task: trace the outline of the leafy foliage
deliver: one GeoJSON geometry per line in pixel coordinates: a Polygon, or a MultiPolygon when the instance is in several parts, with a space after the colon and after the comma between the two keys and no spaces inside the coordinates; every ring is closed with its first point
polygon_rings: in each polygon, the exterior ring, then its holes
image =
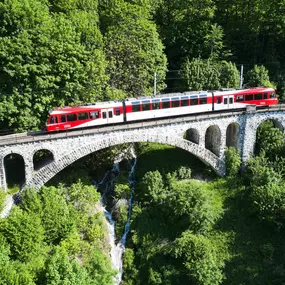
{"type": "Polygon", "coordinates": [[[139,5],[122,0],[116,1],[112,1],[106,2],[102,1],[101,6],[101,16],[104,21],[104,40],[106,57],[109,63],[107,71],[110,77],[109,83],[112,88],[123,90],[130,97],[135,97],[153,94],[154,71],[157,73],[157,90],[159,91],[165,87],[163,81],[165,77],[166,65],[166,58],[163,52],[163,47],[158,35],[155,24],[148,19],[149,15],[149,10],[139,5]]]}
{"type": "Polygon", "coordinates": [[[16,258],[22,262],[29,262],[34,259],[41,257],[45,252],[44,233],[45,235],[44,229],[41,223],[41,219],[36,214],[28,213],[18,208],[14,208],[12,212],[6,220],[2,223],[1,231],[10,245],[11,253],[12,258],[16,258]]]}
{"type": "Polygon", "coordinates": [[[237,149],[233,147],[230,147],[226,149],[226,160],[227,174],[232,177],[236,176],[238,173],[240,169],[241,163],[241,157],[240,157],[238,149],[237,149]]]}
{"type": "Polygon", "coordinates": [[[224,262],[218,258],[218,252],[219,248],[216,248],[212,241],[205,237],[201,235],[196,235],[189,231],[185,231],[180,238],[177,238],[174,242],[174,254],[176,258],[182,258],[183,262],[188,274],[195,284],[207,285],[214,284],[221,284],[224,277],[221,269],[224,267],[224,262]]]}
{"type": "Polygon", "coordinates": [[[6,195],[6,194],[0,187],[0,213],[2,211],[4,207],[4,203],[6,195]]]}
{"type": "Polygon", "coordinates": [[[266,121],[262,122],[257,130],[256,147],[256,153],[259,154],[263,151],[268,157],[273,158],[283,153],[285,144],[284,141],[284,133],[280,129],[275,126],[273,121],[266,121]]]}
{"type": "Polygon", "coordinates": [[[253,87],[263,86],[266,87],[271,87],[275,88],[275,87],[274,83],[271,83],[270,80],[268,72],[268,71],[262,64],[261,66],[255,65],[253,69],[249,70],[247,74],[247,82],[248,86],[253,87]]]}
{"type": "Polygon", "coordinates": [[[1,250],[0,257],[0,284],[26,284],[30,285],[43,284],[99,284],[109,285],[113,284],[113,277],[116,273],[112,268],[109,258],[105,253],[108,249],[106,239],[106,227],[103,214],[95,209],[100,197],[95,188],[79,181],[75,184],[65,187],[60,184],[58,188],[52,187],[44,187],[38,192],[28,190],[23,193],[22,201],[19,207],[15,206],[7,219],[0,220],[0,246],[1,250]]]}
{"type": "Polygon", "coordinates": [[[238,87],[239,79],[239,73],[236,67],[233,63],[224,61],[218,62],[214,62],[210,60],[203,60],[199,58],[191,60],[187,59],[182,66],[181,74],[185,80],[185,89],[196,90],[213,90],[221,88],[238,87]]]}
{"type": "Polygon", "coordinates": [[[75,285],[79,284],[86,285],[92,283],[85,269],[80,266],[75,260],[69,260],[67,253],[59,247],[55,247],[49,258],[47,260],[45,266],[45,271],[44,269],[45,274],[42,281],[42,284],[49,284],[54,285],[58,284],[75,285]]]}
{"type": "MultiPolygon", "coordinates": [[[[47,2],[36,0],[21,1],[15,0],[11,1],[4,1],[0,6],[0,57],[2,65],[0,73],[0,90],[1,94],[0,105],[0,127],[5,128],[13,128],[21,130],[27,130],[41,127],[51,107],[98,100],[101,98],[103,85],[106,80],[104,73],[104,56],[100,48],[100,37],[96,48],[90,49],[81,39],[88,32],[83,32],[82,24],[76,28],[75,16],[69,19],[62,13],[50,13],[47,2]]],[[[98,32],[98,27],[92,26],[94,30],[98,32]]]]}

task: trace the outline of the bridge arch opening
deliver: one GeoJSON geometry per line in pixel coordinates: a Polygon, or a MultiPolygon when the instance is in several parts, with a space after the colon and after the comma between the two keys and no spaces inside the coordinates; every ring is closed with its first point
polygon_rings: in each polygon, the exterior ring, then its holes
{"type": "Polygon", "coordinates": [[[255,133],[256,137],[255,136],[254,155],[258,155],[263,151],[269,155],[274,155],[280,152],[280,151],[284,152],[284,128],[281,122],[277,120],[273,119],[269,119],[261,122],[258,126],[255,133]]]}
{"type": "Polygon", "coordinates": [[[54,156],[52,152],[50,150],[46,149],[42,149],[36,151],[33,156],[33,162],[34,170],[36,170],[36,171],[49,164],[54,161],[54,156]]]}
{"type": "Polygon", "coordinates": [[[216,125],[215,125],[208,127],[208,129],[206,130],[205,141],[205,148],[209,150],[216,155],[219,156],[220,154],[221,137],[221,133],[220,128],[216,125]]]}
{"type": "Polygon", "coordinates": [[[199,144],[199,133],[197,129],[191,128],[187,130],[184,134],[184,138],[187,140],[192,142],[196,144],[199,144]]]}
{"type": "Polygon", "coordinates": [[[17,185],[22,186],[25,182],[25,164],[24,160],[22,156],[16,153],[12,153],[7,155],[4,157],[4,165],[5,171],[6,183],[8,187],[14,187],[12,186],[17,185]]]}
{"type": "Polygon", "coordinates": [[[226,146],[229,147],[233,147],[238,148],[239,139],[240,127],[238,123],[232,123],[227,127],[226,134],[226,146]]]}

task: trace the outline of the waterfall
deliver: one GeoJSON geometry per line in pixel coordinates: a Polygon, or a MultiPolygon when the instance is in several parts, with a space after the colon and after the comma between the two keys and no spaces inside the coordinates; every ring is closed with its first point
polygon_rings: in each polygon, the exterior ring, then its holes
{"type": "Polygon", "coordinates": [[[103,178],[99,183],[93,182],[96,187],[105,184],[105,187],[102,194],[101,203],[102,209],[108,222],[109,237],[111,248],[110,254],[113,267],[118,270],[118,274],[114,280],[114,285],[118,285],[121,283],[123,271],[123,260],[122,260],[125,249],[126,240],[130,229],[130,223],[132,207],[133,194],[135,183],[133,176],[136,164],[136,156],[133,147],[131,147],[117,157],[114,162],[113,169],[106,172],[103,178]],[[131,169],[128,174],[128,179],[130,186],[131,191],[129,201],[128,216],[123,235],[118,243],[116,245],[115,227],[115,223],[110,212],[108,212],[104,206],[104,199],[107,193],[108,193],[112,190],[114,186],[114,182],[116,177],[120,171],[119,166],[119,162],[123,160],[127,155],[127,150],[131,155],[132,160],[129,162],[131,169]]]}
{"type": "Polygon", "coordinates": [[[8,216],[11,210],[14,203],[14,200],[12,195],[7,195],[5,198],[4,203],[4,207],[1,213],[0,214],[0,218],[4,218],[8,216]]]}

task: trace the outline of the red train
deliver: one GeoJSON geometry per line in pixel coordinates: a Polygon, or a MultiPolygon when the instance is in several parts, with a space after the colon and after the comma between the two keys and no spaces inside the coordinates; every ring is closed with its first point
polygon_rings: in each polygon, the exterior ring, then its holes
{"type": "Polygon", "coordinates": [[[257,88],[220,91],[215,91],[211,92],[205,91],[164,94],[152,97],[147,97],[127,99],[122,101],[102,102],[94,104],[88,104],[83,106],[65,107],[56,108],[51,111],[48,120],[46,131],[56,131],[94,126],[120,123],[139,120],[143,120],[181,115],[232,109],[244,108],[247,105],[267,106],[269,105],[278,104],[275,89],[259,87],[257,88]]]}

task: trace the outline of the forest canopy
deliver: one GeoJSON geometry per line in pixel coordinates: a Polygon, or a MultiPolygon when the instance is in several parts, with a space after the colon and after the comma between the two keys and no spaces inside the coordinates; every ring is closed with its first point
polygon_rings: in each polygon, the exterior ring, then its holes
{"type": "Polygon", "coordinates": [[[276,87],[281,100],[285,89],[284,75],[285,71],[283,47],[285,39],[284,19],[282,7],[277,0],[273,3],[255,1],[250,4],[243,1],[228,2],[212,0],[152,0],[72,0],[64,1],[42,0],[1,0],[0,5],[0,128],[21,131],[41,129],[46,121],[49,110],[54,107],[109,100],[116,100],[128,97],[148,96],[154,93],[154,76],[156,72],[157,92],[175,92],[180,91],[239,87],[239,73],[242,63],[244,67],[244,85],[249,86],[271,86],[276,87]]]}

